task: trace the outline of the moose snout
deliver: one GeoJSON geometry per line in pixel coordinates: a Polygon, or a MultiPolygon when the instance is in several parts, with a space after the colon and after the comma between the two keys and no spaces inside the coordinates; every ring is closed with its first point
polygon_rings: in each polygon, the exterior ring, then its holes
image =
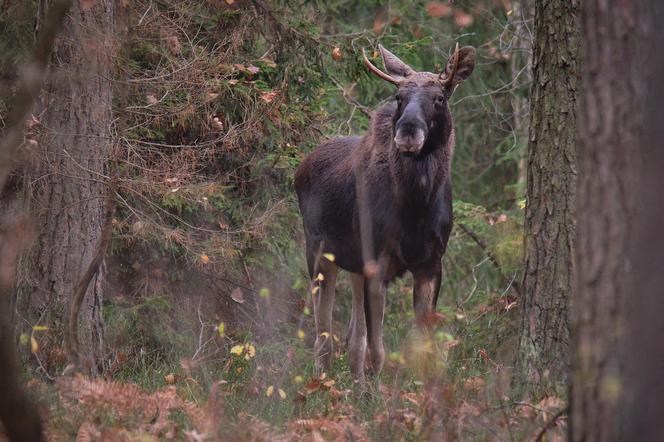
{"type": "Polygon", "coordinates": [[[420,124],[414,123],[407,123],[402,125],[398,126],[394,140],[395,143],[399,151],[403,153],[416,154],[420,151],[424,143],[426,136],[424,128],[420,124]]]}

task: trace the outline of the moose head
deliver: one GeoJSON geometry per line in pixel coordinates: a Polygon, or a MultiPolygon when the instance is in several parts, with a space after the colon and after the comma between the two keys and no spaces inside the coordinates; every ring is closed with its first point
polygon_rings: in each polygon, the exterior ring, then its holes
{"type": "Polygon", "coordinates": [[[374,74],[398,87],[395,97],[397,104],[397,109],[393,118],[393,136],[394,146],[402,153],[408,155],[418,155],[423,149],[430,133],[441,122],[445,122],[449,113],[448,100],[460,82],[468,78],[474,69],[476,56],[474,47],[467,46],[460,49],[457,44],[454,54],[450,58],[443,72],[439,74],[428,72],[417,72],[381,45],[378,46],[385,68],[385,73],[371,63],[363,51],[364,62],[374,74]]]}

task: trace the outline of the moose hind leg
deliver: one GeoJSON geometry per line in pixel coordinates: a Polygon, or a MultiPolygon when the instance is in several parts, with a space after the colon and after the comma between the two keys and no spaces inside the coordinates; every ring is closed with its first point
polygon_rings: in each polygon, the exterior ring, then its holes
{"type": "Polygon", "coordinates": [[[320,272],[322,276],[314,275],[314,284],[318,285],[318,290],[314,291],[313,298],[314,314],[316,333],[316,338],[314,347],[315,361],[316,369],[321,372],[328,368],[330,364],[333,352],[332,327],[332,317],[335,295],[335,285],[338,272],[338,267],[334,264],[330,262],[321,265],[320,272]]]}
{"type": "Polygon", "coordinates": [[[434,310],[436,305],[437,299],[441,284],[442,276],[442,265],[439,261],[431,265],[413,271],[414,289],[413,303],[415,312],[416,322],[420,328],[425,328],[428,317],[434,310]]]}
{"type": "Polygon", "coordinates": [[[350,273],[350,279],[352,290],[352,311],[347,338],[348,358],[351,372],[355,380],[362,384],[364,381],[364,374],[365,358],[367,347],[367,330],[365,318],[364,293],[365,280],[362,274],[350,273]]]}

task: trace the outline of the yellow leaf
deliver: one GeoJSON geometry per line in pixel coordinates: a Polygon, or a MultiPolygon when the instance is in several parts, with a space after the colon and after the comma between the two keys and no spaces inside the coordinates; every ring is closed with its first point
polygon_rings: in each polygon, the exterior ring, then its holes
{"type": "Polygon", "coordinates": [[[256,353],[256,351],[255,347],[251,344],[250,345],[249,343],[245,345],[246,352],[245,359],[247,359],[247,360],[254,357],[256,353]]]}
{"type": "Polygon", "coordinates": [[[328,261],[333,262],[335,261],[335,255],[331,253],[324,253],[323,255],[328,261]]]}
{"type": "Polygon", "coordinates": [[[211,261],[210,260],[209,256],[205,254],[201,254],[200,256],[200,260],[203,264],[207,264],[211,261]]]}
{"type": "Polygon", "coordinates": [[[318,274],[315,279],[317,281],[323,281],[324,279],[324,275],[322,273],[318,273],[318,274]]]}
{"type": "Polygon", "coordinates": [[[28,344],[29,338],[27,334],[23,333],[22,333],[19,338],[19,341],[21,345],[26,345],[28,344]]]}
{"type": "Polygon", "coordinates": [[[231,348],[230,353],[235,355],[239,356],[243,353],[244,349],[244,346],[242,345],[236,345],[231,348]]]}
{"type": "Polygon", "coordinates": [[[300,384],[304,382],[304,380],[303,376],[299,375],[296,375],[294,378],[294,382],[298,384],[300,384]]]}
{"type": "Polygon", "coordinates": [[[305,332],[303,330],[299,329],[297,332],[297,337],[301,340],[303,340],[305,337],[305,332]]]}
{"type": "Polygon", "coordinates": [[[312,295],[315,295],[319,290],[320,289],[319,286],[315,286],[311,291],[312,295]]]}
{"type": "Polygon", "coordinates": [[[274,388],[272,385],[268,387],[266,391],[266,395],[267,397],[271,397],[273,393],[274,389],[274,388]]]}
{"type": "Polygon", "coordinates": [[[287,395],[286,395],[285,391],[280,388],[278,389],[278,393],[280,397],[282,400],[286,399],[287,395]]]}
{"type": "Polygon", "coordinates": [[[48,330],[48,328],[47,326],[39,325],[35,325],[34,327],[33,325],[33,330],[36,331],[44,331],[48,330]]]}
{"type": "Polygon", "coordinates": [[[261,298],[268,299],[270,296],[270,290],[266,287],[264,287],[259,290],[259,295],[261,298]]]}
{"type": "Polygon", "coordinates": [[[225,323],[221,322],[218,326],[218,332],[221,337],[224,337],[225,335],[225,323]]]}
{"type": "Polygon", "coordinates": [[[320,332],[320,336],[324,338],[328,338],[330,337],[330,333],[326,332],[322,332],[321,334],[320,332]]]}
{"type": "Polygon", "coordinates": [[[39,349],[39,345],[37,341],[33,336],[30,337],[31,349],[32,353],[37,353],[37,352],[39,349]]]}

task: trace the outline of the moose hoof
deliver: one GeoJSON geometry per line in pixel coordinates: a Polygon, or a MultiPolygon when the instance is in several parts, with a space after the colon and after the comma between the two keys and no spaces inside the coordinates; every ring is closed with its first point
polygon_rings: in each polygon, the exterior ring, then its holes
{"type": "Polygon", "coordinates": [[[379,374],[382,370],[385,358],[385,353],[384,349],[381,344],[378,348],[374,348],[369,350],[369,357],[370,365],[369,369],[371,374],[375,376],[379,374]]]}

